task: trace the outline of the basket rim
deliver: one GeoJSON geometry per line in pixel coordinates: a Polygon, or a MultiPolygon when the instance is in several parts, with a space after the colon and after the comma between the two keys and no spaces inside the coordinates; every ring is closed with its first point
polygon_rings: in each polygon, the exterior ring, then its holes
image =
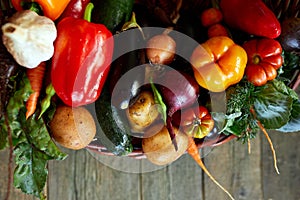
{"type": "MultiPolygon", "coordinates": [[[[202,140],[197,143],[197,146],[199,150],[205,147],[214,147],[219,146],[228,142],[238,137],[232,134],[230,135],[219,134],[219,137],[218,137],[204,141],[202,140]]],[[[90,150],[100,155],[113,156],[118,156],[107,150],[107,148],[101,145],[90,144],[86,146],[87,151],[88,150],[90,150]]],[[[139,149],[134,149],[133,151],[126,155],[124,155],[131,158],[140,159],[145,159],[146,157],[141,148],[137,148],[139,149]]]]}

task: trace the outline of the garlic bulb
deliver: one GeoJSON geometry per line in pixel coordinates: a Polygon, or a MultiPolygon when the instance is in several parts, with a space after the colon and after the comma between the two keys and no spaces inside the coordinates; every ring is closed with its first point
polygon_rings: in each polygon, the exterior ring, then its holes
{"type": "Polygon", "coordinates": [[[28,10],[18,12],[8,19],[8,22],[2,26],[3,37],[2,35],[3,42],[9,53],[13,56],[17,63],[21,65],[28,68],[33,68],[37,67],[40,62],[48,60],[52,57],[54,52],[54,48],[53,43],[56,38],[57,34],[56,26],[52,20],[44,16],[40,16],[36,13],[32,11],[28,10]]]}

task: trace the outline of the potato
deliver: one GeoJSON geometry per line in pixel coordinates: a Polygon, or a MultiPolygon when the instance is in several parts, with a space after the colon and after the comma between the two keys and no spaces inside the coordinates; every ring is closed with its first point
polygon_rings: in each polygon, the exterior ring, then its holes
{"type": "Polygon", "coordinates": [[[76,150],[81,149],[85,147],[92,141],[96,134],[96,127],[95,122],[91,114],[86,108],[82,107],[78,107],[74,108],[67,106],[59,106],[56,111],[52,120],[50,123],[50,127],[52,134],[53,139],[61,145],[67,148],[76,150]]]}
{"type": "MultiPolygon", "coordinates": [[[[174,146],[172,142],[168,131],[165,125],[157,132],[157,134],[150,136],[152,137],[143,138],[142,143],[143,152],[144,152],[148,160],[153,163],[157,165],[165,165],[170,163],[176,160],[187,150],[188,146],[188,136],[182,132],[178,131],[178,129],[174,127],[174,129],[176,136],[176,141],[178,146],[178,150],[176,151],[174,146]]],[[[153,129],[149,129],[145,134],[154,134],[150,132],[153,130],[157,130],[157,128],[153,126],[153,129]]]]}
{"type": "Polygon", "coordinates": [[[148,127],[158,118],[159,114],[158,108],[154,101],[154,97],[152,93],[149,91],[142,91],[132,105],[130,105],[128,109],[126,111],[127,117],[130,123],[132,130],[132,132],[142,132],[148,127]]]}

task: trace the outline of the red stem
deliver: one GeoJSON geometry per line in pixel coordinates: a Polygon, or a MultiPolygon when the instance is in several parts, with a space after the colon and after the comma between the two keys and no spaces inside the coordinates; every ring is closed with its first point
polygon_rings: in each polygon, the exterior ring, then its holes
{"type": "Polygon", "coordinates": [[[13,146],[11,130],[9,124],[8,120],[8,116],[6,112],[5,114],[5,123],[7,127],[8,134],[9,150],[9,154],[8,171],[8,178],[7,191],[6,195],[5,200],[9,200],[11,188],[13,172],[12,174],[13,155],[13,146]]]}

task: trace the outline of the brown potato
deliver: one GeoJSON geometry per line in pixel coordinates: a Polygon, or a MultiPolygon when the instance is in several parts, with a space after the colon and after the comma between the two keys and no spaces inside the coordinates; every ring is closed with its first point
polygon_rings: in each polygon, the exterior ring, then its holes
{"type": "Polygon", "coordinates": [[[135,101],[126,111],[127,117],[131,125],[132,131],[135,132],[143,132],[145,128],[146,128],[152,124],[158,117],[159,116],[158,105],[155,104],[153,94],[149,91],[142,91],[139,95],[135,101]]]}
{"type": "Polygon", "coordinates": [[[50,127],[52,134],[53,139],[63,146],[72,149],[76,150],[81,149],[85,147],[92,141],[95,136],[96,132],[96,127],[95,122],[92,116],[88,110],[83,107],[78,107],[74,108],[67,106],[59,106],[56,111],[52,120],[50,123],[50,127]]]}
{"type": "MultiPolygon", "coordinates": [[[[165,165],[170,163],[176,160],[184,153],[185,153],[188,147],[188,137],[187,135],[183,133],[178,131],[178,129],[174,127],[175,132],[176,136],[176,141],[178,146],[178,150],[176,151],[174,146],[172,142],[168,131],[165,125],[157,132],[157,134],[153,135],[152,136],[147,138],[143,138],[142,143],[143,152],[144,152],[148,160],[153,163],[157,165],[165,165]]],[[[150,132],[153,130],[158,130],[154,127],[153,129],[148,130],[145,134],[145,135],[150,134],[154,134],[150,132]]]]}

